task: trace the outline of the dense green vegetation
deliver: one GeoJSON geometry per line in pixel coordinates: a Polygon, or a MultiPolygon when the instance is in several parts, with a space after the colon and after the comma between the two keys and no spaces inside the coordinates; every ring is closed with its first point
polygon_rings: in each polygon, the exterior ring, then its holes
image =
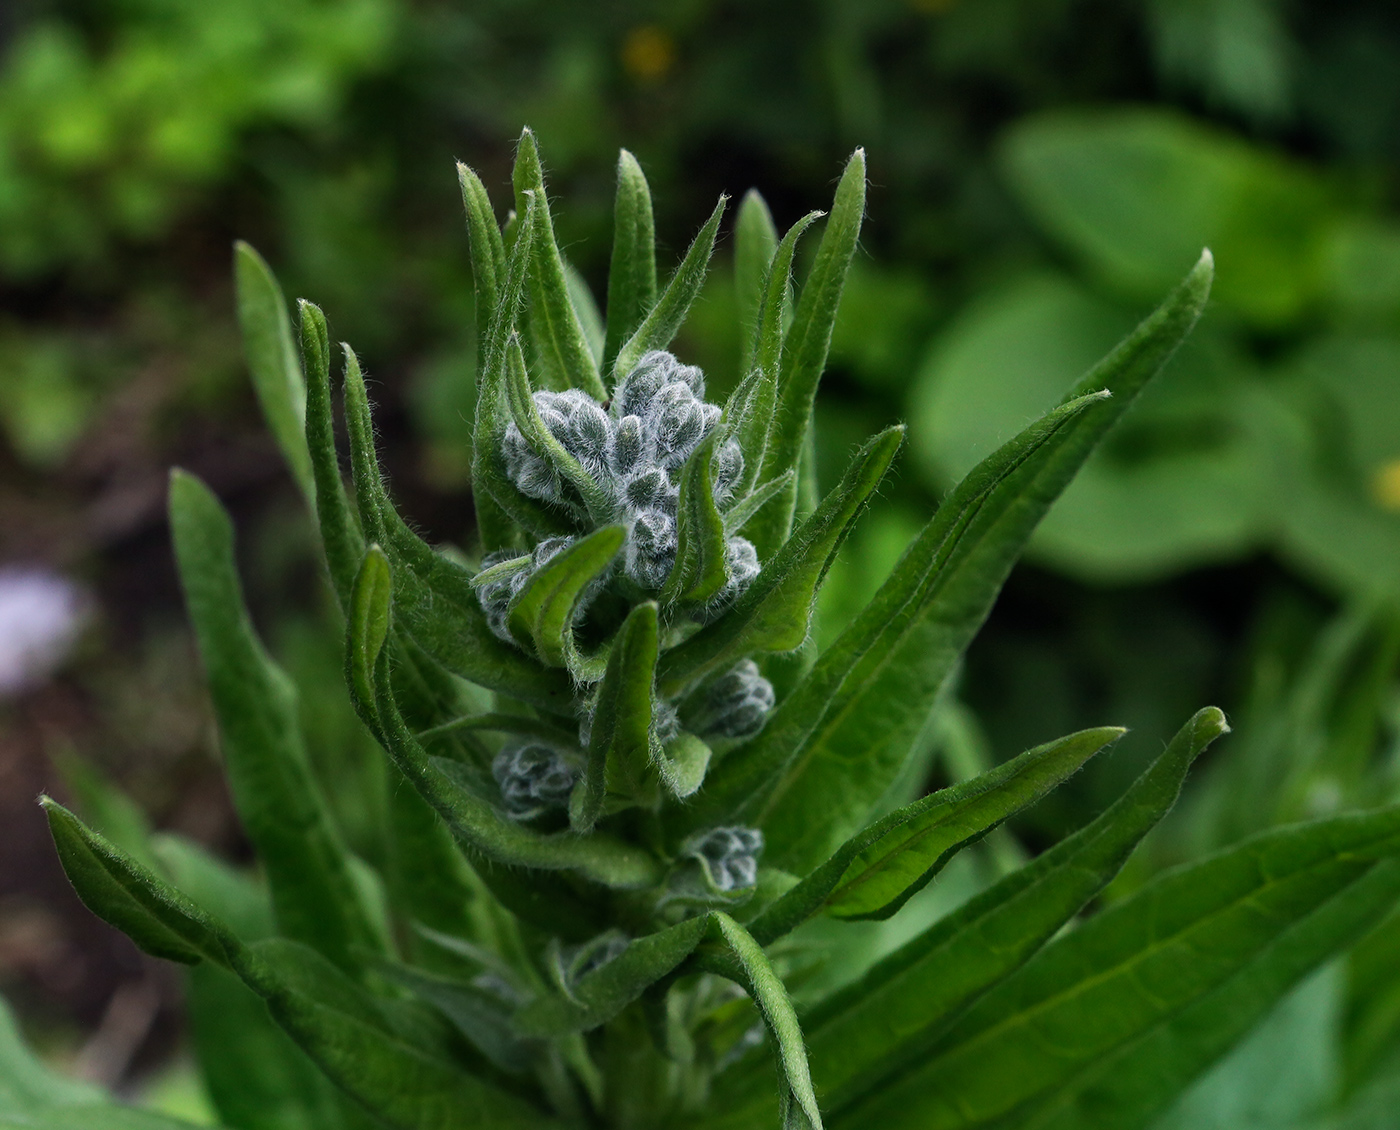
{"type": "MultiPolygon", "coordinates": [[[[76,745],[165,824],[189,827],[183,784],[210,779],[201,700],[163,582],[133,577],[165,559],[158,522],[162,467],[178,460],[208,478],[239,516],[253,610],[274,652],[302,686],[308,746],[348,840],[372,856],[376,813],[363,799],[378,758],[339,696],[338,659],[292,482],[268,456],[234,335],[227,249],[247,237],[275,263],[289,295],[313,295],[362,352],[395,496],[428,534],[479,551],[469,506],[477,356],[472,275],[450,158],[468,160],[498,192],[522,121],[542,139],[561,244],[600,300],[606,295],[615,148],[634,151],[656,193],[664,278],[719,193],[761,186],[782,231],[830,193],[832,173],[858,143],[872,160],[868,220],[847,286],[816,418],[818,483],[835,485],[854,442],[903,419],[909,450],[832,567],[814,632],[825,647],[871,595],[943,493],[981,458],[1045,410],[1211,245],[1220,267],[1212,304],[1190,342],[1051,512],[923,744],[929,783],[955,781],[1069,730],[1113,721],[1134,728],[1119,747],[975,852],[981,863],[939,881],[951,899],[1085,823],[1123,790],[1199,702],[1220,701],[1236,728],[1109,894],[1124,897],[1158,868],[1279,822],[1383,802],[1394,794],[1395,565],[1400,555],[1400,228],[1395,217],[1400,128],[1400,22],[1382,5],[1179,0],[1123,5],[1066,0],[739,6],[621,4],[585,14],[561,3],[224,3],[213,21],[181,3],[134,0],[106,5],[29,4],[11,20],[0,75],[0,274],[10,303],[0,334],[0,412],[9,450],[3,495],[7,554],[52,561],[89,579],[109,611],[64,681],[91,708],[53,733],[16,706],[7,733],[42,731],[51,753],[76,745]]],[[[1380,940],[1348,969],[1331,966],[1258,1039],[1317,1049],[1298,1109],[1375,1077],[1390,1048],[1380,940]]],[[[709,282],[674,348],[703,369],[720,404],[740,375],[733,227],[724,225],[709,282]]],[[[1279,1095],[1255,1053],[1196,1102],[1247,1112],[1279,1095]]],[[[856,964],[897,938],[872,930],[849,949],[856,964]]],[[[225,818],[206,839],[237,853],[242,841],[225,818]]],[[[33,1011],[42,1030],[53,999],[37,995],[33,1011]]]]}

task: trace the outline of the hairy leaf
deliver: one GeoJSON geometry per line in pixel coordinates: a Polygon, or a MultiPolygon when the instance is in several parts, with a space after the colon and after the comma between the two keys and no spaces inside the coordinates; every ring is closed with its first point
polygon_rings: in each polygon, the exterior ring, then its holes
{"type": "Polygon", "coordinates": [[[227,772],[241,820],[267,873],[273,904],[282,931],[315,947],[347,970],[357,965],[356,949],[375,950],[382,944],[354,880],[350,853],[339,834],[308,761],[300,729],[296,688],[265,652],[246,612],[234,561],[232,524],[216,498],[195,477],[176,471],[170,483],[170,518],[187,608],[195,630],[218,723],[227,772]]]}
{"type": "Polygon", "coordinates": [[[546,426],[535,403],[518,335],[513,334],[507,339],[505,357],[505,390],[512,418],[525,439],[535,451],[549,460],[562,477],[579,492],[594,522],[605,520],[613,509],[612,499],[608,493],[546,426]]]}
{"type": "Polygon", "coordinates": [[[725,522],[715,501],[711,468],[714,450],[723,433],[721,425],[715,427],[685,463],[680,475],[677,521],[678,543],[675,561],[661,593],[663,603],[703,604],[717,596],[727,582],[725,522]]]}
{"type": "Polygon", "coordinates": [[[1121,728],[1106,727],[1082,731],[1031,750],[975,778],[923,798],[879,820],[844,844],[828,861],[762,913],[749,927],[764,944],[775,940],[821,909],[839,918],[884,918],[894,913],[964,847],[985,835],[1009,816],[1035,802],[1074,773],[1090,758],[1125,732],[1121,728]]]}
{"type": "Polygon", "coordinates": [[[608,280],[606,332],[603,360],[604,371],[611,371],[615,359],[623,345],[636,330],[655,303],[657,287],[654,225],[651,193],[644,174],[634,155],[624,149],[620,151],[617,167],[617,185],[614,212],[614,234],[608,280]]]}
{"type": "Polygon", "coordinates": [[[307,393],[283,292],[267,264],[251,246],[241,241],[235,244],[235,272],[238,312],[245,353],[262,413],[297,483],[308,502],[315,496],[311,462],[304,433],[307,393]]]}
{"type": "Polygon", "coordinates": [[[612,565],[626,538],[624,526],[603,526],[557,553],[533,573],[509,606],[509,622],[512,633],[526,645],[532,645],[541,662],[552,667],[567,667],[576,679],[598,678],[604,661],[581,655],[574,640],[573,626],[589,590],[612,565]]]}
{"type": "Polygon", "coordinates": [[[1387,915],[1400,896],[1400,809],[1391,808],[1269,831],[1201,863],[1175,869],[1058,941],[976,1004],[921,1061],[840,1113],[842,1125],[933,1128],[1005,1126],[1125,1128],[1142,1126],[1308,971],[1387,915]]]}
{"type": "Polygon", "coordinates": [[[670,696],[711,671],[733,663],[754,651],[787,651],[798,647],[806,637],[813,599],[831,561],[887,469],[903,439],[903,428],[890,427],[857,450],[842,481],[787,543],[728,612],[661,657],[659,680],[662,693],[670,696]]]}
{"type": "Polygon", "coordinates": [[[442,817],[455,837],[483,856],[505,864],[539,869],[572,871],[603,885],[626,888],[650,885],[658,876],[658,864],[648,852],[599,833],[586,838],[567,833],[544,835],[508,818],[448,774],[440,760],[430,758],[405,724],[389,688],[389,647],[375,646],[375,626],[385,614],[388,589],[383,577],[391,572],[389,561],[377,547],[370,547],[358,576],[348,629],[347,650],[357,708],[377,732],[391,757],[410,783],[442,817]],[[372,690],[373,698],[365,697],[364,688],[372,690]]]}
{"type": "Polygon", "coordinates": [[[634,333],[621,347],[613,364],[613,384],[633,369],[644,354],[652,350],[665,349],[671,342],[683,322],[691,304],[698,295],[705,279],[719,226],[728,198],[722,195],[711,216],[699,232],[661,295],[634,333]]]}
{"type": "MultiPolygon", "coordinates": [[[[740,418],[736,421],[735,430],[745,457],[745,471],[739,485],[740,493],[749,492],[759,481],[772,481],[791,474],[795,483],[796,468],[788,468],[778,475],[768,473],[766,458],[779,398],[779,382],[784,336],[788,328],[792,265],[798,242],[805,231],[825,213],[810,212],[791,227],[776,248],[762,281],[761,303],[757,312],[752,349],[752,366],[760,375],[761,384],[740,418]]],[[[781,543],[786,510],[782,517],[750,531],[761,557],[765,557],[781,543]]]]}
{"type": "MultiPolygon", "coordinates": [[[[833,1109],[878,1084],[883,1075],[905,1064],[918,1064],[961,1010],[1019,967],[1112,880],[1138,843],[1173,807],[1190,764],[1227,726],[1220,710],[1208,708],[1197,713],[1118,801],[1084,828],[992,886],[876,964],[862,978],[820,1003],[805,1019],[814,1076],[824,1102],[833,1109]]],[[[764,1092],[762,1067],[753,1058],[719,1079],[718,1104],[739,1116],[772,1102],[764,1092]]]]}
{"type": "Polygon", "coordinates": [[[557,391],[578,387],[600,401],[606,397],[593,353],[569,295],[563,262],[555,239],[539,156],[532,131],[524,130],[519,141],[513,175],[518,221],[533,229],[528,244],[530,256],[529,285],[530,300],[528,325],[535,357],[544,385],[557,391]],[[526,208],[531,196],[535,207],[526,208]]]}
{"type": "Polygon", "coordinates": [[[342,611],[348,602],[350,589],[364,549],[364,541],[346,492],[337,454],[330,386],[330,350],[328,328],[323,314],[317,306],[303,300],[299,303],[303,363],[307,377],[306,441],[314,480],[314,506],[330,578],[342,611]]]}
{"type": "Polygon", "coordinates": [[[570,818],[575,831],[588,832],[604,813],[634,804],[651,804],[656,798],[654,735],[652,729],[654,685],[659,639],[657,604],[649,602],[634,607],[615,637],[593,707],[584,774],[571,799],[570,818]]]}
{"type": "Polygon", "coordinates": [[[593,1029],[609,1020],[642,995],[645,990],[678,967],[693,951],[711,926],[707,915],[685,921],[667,929],[631,941],[620,954],[584,976],[572,987],[570,997],[559,994],[540,998],[520,1011],[514,1023],[526,1036],[551,1037],[593,1029]]]}
{"type": "Polygon", "coordinates": [[[865,152],[858,148],[852,155],[838,185],[832,210],[811,270],[801,290],[792,324],[785,335],[778,381],[778,400],[764,458],[762,478],[766,480],[795,467],[808,431],[816,390],[825,365],[846,275],[856,247],[864,211],[866,183],[865,152]]]}
{"type": "Polygon", "coordinates": [[[810,870],[856,829],[896,774],[948,673],[987,615],[1001,586],[1039,520],[1095,446],[1193,326],[1208,294],[1213,267],[1207,253],[1177,291],[1079,384],[1075,396],[980,463],[946,499],[875,596],[776,711],[754,743],[725,763],[727,796],[746,799],[745,812],[763,822],[770,862],[800,875],[810,870]]]}
{"type": "Polygon", "coordinates": [[[735,226],[734,270],[740,340],[740,375],[747,375],[755,366],[755,344],[766,279],[778,244],[778,235],[768,206],[757,189],[749,189],[741,202],[735,226]]]}
{"type": "Polygon", "coordinates": [[[560,672],[543,669],[518,649],[498,639],[490,630],[466,569],[423,542],[405,523],[391,504],[382,480],[374,448],[371,416],[363,379],[353,353],[347,349],[346,412],[357,501],[366,537],[377,542],[395,566],[397,624],[435,661],[454,674],[488,688],[502,691],[556,713],[568,710],[571,697],[568,680],[560,672]]]}

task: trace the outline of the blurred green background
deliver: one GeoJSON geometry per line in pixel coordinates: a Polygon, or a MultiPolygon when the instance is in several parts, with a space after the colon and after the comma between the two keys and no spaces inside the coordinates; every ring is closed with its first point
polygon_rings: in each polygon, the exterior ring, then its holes
{"type": "MultiPolygon", "coordinates": [[[[178,982],[86,915],[63,883],[32,798],[42,788],[82,793],[84,764],[119,783],[157,823],[246,858],[222,785],[163,527],[165,468],[179,462],[210,481],[240,518],[245,575],[262,630],[304,686],[309,730],[351,835],[375,817],[359,798],[374,755],[345,709],[332,623],[294,491],[256,414],[234,328],[229,252],[236,237],[258,246],[292,295],[314,298],[373,375],[384,453],[404,508],[435,538],[470,545],[469,425],[474,395],[471,280],[452,160],[473,164],[504,207],[514,138],[526,123],[540,135],[562,246],[599,296],[604,290],[617,147],[636,152],[654,188],[660,238],[679,255],[720,192],[761,188],[782,228],[824,199],[851,148],[866,146],[873,180],[862,252],[852,272],[819,409],[819,464],[830,478],[852,442],[896,418],[912,425],[900,472],[846,548],[823,597],[820,635],[828,639],[870,594],[954,478],[1056,400],[1211,245],[1220,271],[1212,307],[1188,346],[1052,512],[967,661],[953,700],[929,731],[933,784],[1090,723],[1130,724],[1130,739],[1015,826],[998,851],[1036,850],[1098,809],[1197,705],[1219,702],[1238,730],[1198,774],[1182,807],[1121,882],[1276,821],[1394,798],[1399,787],[1400,582],[1400,9],[1384,0],[692,0],[571,3],[566,0],[12,0],[0,15],[0,595],[22,570],[68,580],[77,640],[65,659],[35,658],[0,700],[0,991],[16,1001],[35,1036],[93,1078],[128,1087],[177,1054],[183,1033],[178,982]]],[[[732,277],[723,241],[709,285],[677,348],[722,391],[738,377],[732,277]]],[[[1309,1023],[1365,1011],[1355,976],[1351,990],[1320,980],[1291,1005],[1309,1023]]],[[[1393,1015],[1360,1025],[1383,1048],[1393,1015]]]]}

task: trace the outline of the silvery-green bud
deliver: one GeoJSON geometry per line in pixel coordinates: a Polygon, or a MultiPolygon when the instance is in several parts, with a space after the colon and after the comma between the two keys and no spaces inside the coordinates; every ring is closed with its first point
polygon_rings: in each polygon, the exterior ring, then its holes
{"type": "Polygon", "coordinates": [[[523,586],[532,571],[532,561],[516,556],[512,551],[499,551],[486,557],[483,562],[482,573],[492,576],[490,580],[475,586],[478,598],[486,617],[489,628],[497,637],[508,642],[515,643],[508,629],[508,610],[511,599],[523,586]],[[487,572],[508,562],[515,562],[510,570],[492,574],[487,572]]]}
{"type": "Polygon", "coordinates": [[[706,868],[715,887],[725,892],[750,888],[756,884],[758,863],[764,844],[762,832],[756,829],[736,826],[715,828],[694,844],[691,853],[700,859],[706,868]]]}
{"type": "Polygon", "coordinates": [[[558,472],[550,461],[531,447],[513,421],[507,426],[503,439],[503,452],[507,475],[523,495],[549,503],[559,503],[565,500],[563,482],[558,472]]]}
{"type": "Polygon", "coordinates": [[[675,382],[664,386],[652,401],[650,416],[643,416],[644,424],[648,425],[653,435],[658,462],[669,469],[679,467],[688,458],[705,434],[707,417],[704,406],[684,383],[675,382]]]}
{"type": "Polygon", "coordinates": [[[630,529],[625,557],[625,569],[630,578],[644,587],[658,589],[663,585],[674,563],[677,546],[677,531],[675,517],[661,509],[650,509],[637,514],[630,529]]]}
{"type": "Polygon", "coordinates": [[[646,442],[641,418],[636,415],[625,415],[618,422],[614,431],[612,451],[610,457],[610,468],[614,475],[621,478],[630,475],[647,461],[646,442]]]}
{"type": "Polygon", "coordinates": [[[548,809],[566,807],[575,781],[575,770],[558,751],[539,743],[528,742],[508,746],[497,755],[492,764],[493,774],[498,784],[508,814],[517,819],[528,819],[548,809]]]}
{"type": "MultiPolygon", "coordinates": [[[[669,496],[674,492],[667,473],[659,467],[651,467],[629,481],[625,489],[625,497],[629,506],[639,510],[665,507],[669,496]]],[[[668,499],[673,505],[676,500],[668,499]]]]}
{"type": "Polygon", "coordinates": [[[654,397],[663,386],[671,381],[673,373],[678,366],[675,358],[665,351],[652,351],[643,355],[636,365],[620,382],[614,398],[614,411],[619,417],[629,415],[645,415],[654,397]]]}
{"type": "Polygon", "coordinates": [[[761,730],[775,702],[774,688],[752,660],[746,659],[715,681],[707,690],[703,720],[699,727],[699,733],[735,739],[749,738],[761,730]]]}
{"type": "Polygon", "coordinates": [[[744,464],[742,449],[737,441],[730,439],[721,444],[715,452],[712,461],[713,488],[716,501],[722,504],[730,498],[739,479],[743,472],[744,464]]]}

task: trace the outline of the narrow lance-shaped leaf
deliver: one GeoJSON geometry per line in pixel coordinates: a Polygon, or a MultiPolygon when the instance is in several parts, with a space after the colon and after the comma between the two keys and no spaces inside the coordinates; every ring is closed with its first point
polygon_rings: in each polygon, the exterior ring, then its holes
{"type": "Polygon", "coordinates": [[[592,710],[585,771],[570,800],[570,820],[576,832],[588,832],[603,814],[629,805],[653,803],[657,798],[657,783],[652,746],[655,740],[652,730],[655,674],[659,643],[659,623],[656,603],[647,602],[633,608],[613,641],[592,710]]]}
{"type": "Polygon", "coordinates": [[[590,588],[611,566],[625,541],[626,533],[624,527],[615,525],[601,528],[561,550],[533,573],[509,605],[508,620],[512,633],[526,645],[532,645],[541,662],[552,667],[567,667],[576,678],[597,677],[601,672],[601,661],[581,654],[575,642],[573,629],[581,604],[590,588]]]}
{"type": "Polygon", "coordinates": [[[979,464],[947,498],[870,603],[828,649],[770,719],[754,743],[722,765],[730,798],[750,798],[747,811],[758,812],[761,797],[768,861],[799,874],[809,871],[864,822],[867,813],[896,774],[949,671],[988,613],[1001,586],[1039,520],[1104,435],[1193,326],[1209,292],[1212,268],[1207,254],[1177,291],[1080,384],[1104,389],[1068,401],[979,464]],[[770,800],[779,781],[782,795],[770,800]]]}
{"type": "MultiPolygon", "coordinates": [[[[538,500],[526,496],[517,489],[506,470],[504,437],[512,419],[506,383],[506,345],[516,328],[525,294],[533,236],[534,194],[529,195],[522,229],[507,253],[505,277],[497,307],[493,310],[478,378],[478,392],[473,432],[472,474],[474,493],[479,499],[478,512],[494,523],[503,514],[527,531],[541,537],[564,535],[572,531],[563,515],[538,500]]],[[[501,548],[511,543],[515,532],[483,527],[483,535],[490,532],[492,548],[501,548]]]]}
{"type": "Polygon", "coordinates": [[[831,560],[883,476],[903,439],[903,428],[895,426],[877,435],[856,452],[842,481],[769,563],[731,610],[662,656],[659,680],[662,693],[669,696],[712,671],[756,651],[788,651],[800,645],[806,637],[813,599],[831,560]]]}
{"type": "Polygon", "coordinates": [[[1029,751],[977,777],[925,797],[881,819],[848,841],[825,863],[766,910],[749,927],[757,939],[766,943],[780,937],[820,910],[841,918],[889,917],[930,880],[959,850],[980,838],[1017,811],[1037,801],[1125,731],[1118,727],[1102,727],[1073,734],[1029,751]]]}
{"type": "Polygon", "coordinates": [[[1400,809],[1389,808],[1270,831],[1201,863],[1175,869],[1053,944],[968,1011],[925,1058],[841,1112],[840,1125],[938,1130],[978,1126],[1091,1127],[1105,1130],[1141,1126],[1310,969],[1390,913],[1400,893],[1400,809]],[[1244,1006],[1243,1019],[1222,1010],[1244,1006]]]}
{"type": "Polygon", "coordinates": [[[228,948],[236,943],[228,930],[202,913],[190,900],[100,835],[87,828],[74,814],[47,796],[40,798],[64,870],[84,904],[95,914],[129,936],[147,954],[190,965],[206,959],[225,967],[229,966],[228,948]]]}
{"type": "Polygon", "coordinates": [[[783,491],[790,489],[795,479],[794,473],[789,471],[752,492],[731,506],[724,515],[726,533],[731,535],[740,533],[755,514],[783,491]]]}
{"type": "Polygon", "coordinates": [[[515,1022],[521,1034],[540,1037],[555,1037],[569,1033],[588,1031],[608,1021],[641,996],[647,988],[666,977],[691,954],[710,928],[709,918],[703,915],[630,942],[620,954],[580,979],[571,989],[570,997],[559,994],[540,998],[518,1012],[515,1022]]]}
{"type": "Polygon", "coordinates": [[[522,1100],[462,1071],[436,1048],[409,1036],[407,1027],[388,1022],[381,1004],[310,949],[281,938],[245,945],[227,927],[150,870],[87,829],[69,812],[45,797],[44,804],[66,872],[86,904],[113,925],[131,933],[144,948],[161,933],[179,940],[190,960],[203,957],[231,969],[266,1002],[274,1018],[331,1079],[389,1126],[419,1130],[455,1130],[462,1110],[471,1110],[494,1126],[516,1130],[557,1125],[522,1100]]]}
{"type": "Polygon", "coordinates": [[[91,1084],[70,1078],[52,1069],[26,1047],[11,1009],[0,997],[0,1119],[19,1116],[56,1106],[70,1106],[102,1103],[105,1099],[101,1089],[91,1084]]]}
{"type": "Polygon", "coordinates": [[[351,686],[360,715],[375,728],[392,759],[412,785],[441,816],[455,836],[474,851],[499,863],[548,870],[570,870],[601,884],[616,887],[642,887],[655,883],[660,869],[655,859],[643,850],[599,833],[585,839],[568,832],[545,836],[507,817],[448,775],[439,760],[430,758],[405,724],[389,688],[389,648],[383,644],[378,627],[386,618],[385,601],[392,586],[390,562],[377,547],[370,547],[357,579],[347,631],[347,663],[352,671],[351,686]],[[361,688],[371,688],[374,697],[366,699],[361,688]]]}
{"type": "Polygon", "coordinates": [[[652,350],[666,349],[683,323],[690,306],[699,293],[704,281],[727,198],[722,195],[711,216],[699,232],[659,298],[632,335],[619,350],[612,369],[614,384],[633,369],[644,354],[652,350]]]}
{"type": "Polygon", "coordinates": [[[568,681],[558,673],[545,670],[491,632],[471,582],[471,575],[461,566],[433,550],[408,528],[389,500],[380,472],[374,447],[372,419],[364,383],[354,353],[346,347],[345,401],[356,499],[366,536],[378,542],[396,566],[398,623],[432,659],[456,675],[493,690],[499,690],[556,713],[568,710],[571,697],[568,681]]]}
{"type": "Polygon", "coordinates": [[[517,213],[531,227],[528,324],[535,356],[545,385],[557,391],[575,387],[602,401],[606,396],[594,356],[569,295],[563,262],[555,238],[537,146],[531,130],[525,129],[519,141],[513,175],[517,213]],[[531,196],[534,200],[534,209],[526,207],[531,196]]]}
{"type": "Polygon", "coordinates": [[[715,501],[712,471],[712,459],[716,445],[726,430],[722,423],[715,427],[689,458],[681,470],[677,516],[678,543],[675,561],[661,592],[662,603],[703,604],[718,595],[728,581],[725,522],[715,501]]]}
{"type": "Polygon", "coordinates": [[[292,332],[286,301],[268,265],[251,246],[240,241],[235,246],[235,273],[239,321],[248,363],[261,410],[297,483],[309,503],[315,498],[312,468],[304,431],[307,393],[292,332]]]}
{"type": "MultiPolygon", "coordinates": [[[[1172,809],[1190,765],[1227,727],[1221,711],[1209,707],[1195,715],[1119,800],[1084,828],[1004,878],[877,963],[862,978],[821,1002],[806,1018],[810,1058],[823,1102],[834,1109],[876,1085],[885,1073],[921,1061],[964,1007],[1021,966],[1112,880],[1137,844],[1172,809]]],[[[770,1102],[759,1057],[751,1057],[719,1078],[716,1105],[734,1113],[718,1125],[748,1126],[770,1102]]]]}
{"type": "MultiPolygon", "coordinates": [[[[761,375],[762,384],[736,425],[735,430],[745,457],[745,470],[740,490],[751,490],[756,482],[768,482],[789,475],[795,477],[797,468],[791,467],[774,476],[765,462],[776,411],[783,343],[789,314],[792,266],[798,242],[807,229],[825,213],[815,211],[806,215],[789,229],[776,249],[763,280],[763,290],[754,333],[753,366],[761,375]]],[[[749,532],[761,556],[765,556],[782,542],[782,518],[772,522],[749,532]]]]}
{"type": "MultiPolygon", "coordinates": [[[[458,164],[458,173],[467,222],[473,271],[478,385],[483,384],[490,357],[492,337],[498,314],[508,308],[507,320],[513,327],[519,296],[513,302],[506,299],[508,275],[504,243],[485,188],[477,174],[465,165],[458,164]]],[[[510,521],[488,489],[473,490],[478,534],[486,551],[491,552],[510,544],[514,536],[510,521]]]]}
{"type": "Polygon", "coordinates": [[[498,308],[506,277],[506,262],[504,246],[487,191],[479,176],[465,164],[459,163],[456,168],[466,217],[473,274],[478,355],[478,372],[484,370],[492,320],[498,308]]]}
{"type": "Polygon", "coordinates": [[[605,344],[605,332],[602,316],[587,280],[567,259],[562,260],[569,297],[584,334],[584,338],[596,363],[600,364],[605,344]]]}
{"type": "Polygon", "coordinates": [[[265,869],[279,925],[286,935],[308,942],[344,969],[356,968],[355,949],[376,950],[381,943],[353,876],[351,856],[336,828],[310,767],[301,736],[295,687],[265,652],[248,618],[234,564],[232,524],[216,499],[196,478],[176,471],[170,484],[170,518],[187,606],[196,634],[217,719],[227,771],[240,817],[265,869]]]}
{"type": "Polygon", "coordinates": [[[328,329],[323,313],[313,304],[303,300],[299,303],[303,363],[307,378],[306,442],[310,457],[314,481],[314,506],[330,578],[340,606],[343,612],[364,548],[364,542],[342,478],[336,444],[330,386],[330,350],[328,329]]]}
{"type": "Polygon", "coordinates": [[[611,496],[546,426],[535,402],[518,335],[512,334],[507,340],[505,354],[505,389],[511,415],[525,440],[539,454],[547,458],[561,476],[579,492],[594,522],[606,520],[613,508],[611,496]]]}
{"type": "Polygon", "coordinates": [[[614,233],[608,281],[605,342],[603,360],[604,370],[610,372],[617,354],[655,304],[657,287],[654,222],[651,194],[644,173],[633,155],[623,148],[619,153],[614,214],[614,233]]]}
{"type": "Polygon", "coordinates": [[[756,189],[750,189],[742,199],[735,227],[734,268],[740,338],[740,375],[746,375],[753,369],[755,361],[755,343],[765,283],[778,243],[777,232],[768,206],[756,189]]]}
{"type": "Polygon", "coordinates": [[[785,337],[778,386],[778,401],[762,470],[765,480],[795,466],[809,425],[817,386],[825,365],[846,275],[856,247],[865,206],[866,175],[864,150],[858,148],[851,156],[836,191],[832,210],[812,267],[800,293],[792,324],[785,337]]]}
{"type": "Polygon", "coordinates": [[[808,1130],[822,1130],[823,1124],[809,1068],[800,1025],[785,986],[773,969],[763,949],[739,923],[720,910],[709,914],[717,939],[729,951],[721,961],[701,952],[699,966],[729,977],[744,985],[763,1017],[783,1080],[780,1102],[781,1126],[808,1130]]]}

